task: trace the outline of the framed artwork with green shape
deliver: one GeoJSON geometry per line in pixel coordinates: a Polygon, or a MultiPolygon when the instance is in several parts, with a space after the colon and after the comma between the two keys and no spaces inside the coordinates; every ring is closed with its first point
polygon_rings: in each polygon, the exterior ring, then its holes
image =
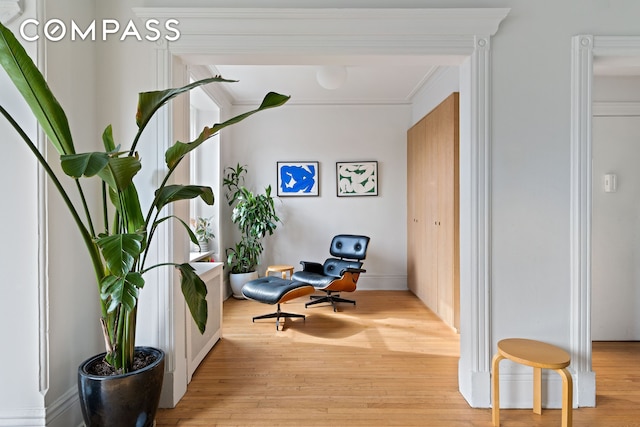
{"type": "Polygon", "coordinates": [[[353,161],[351,162],[336,162],[336,173],[337,197],[365,196],[378,196],[378,161],[353,161]]]}

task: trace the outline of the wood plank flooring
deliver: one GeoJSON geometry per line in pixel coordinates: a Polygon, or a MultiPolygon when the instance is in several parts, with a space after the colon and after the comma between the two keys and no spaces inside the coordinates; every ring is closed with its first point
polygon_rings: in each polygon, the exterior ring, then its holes
{"type": "MultiPolygon", "coordinates": [[[[491,409],[471,409],[458,391],[457,372],[459,349],[458,336],[446,326],[410,292],[360,291],[348,295],[357,301],[357,307],[342,303],[337,314],[328,306],[304,307],[305,297],[282,305],[283,311],[307,314],[307,321],[286,319],[284,330],[276,332],[274,319],[251,322],[253,316],[274,311],[276,307],[250,301],[228,300],[224,303],[223,338],[213,349],[196,372],[186,394],[176,408],[158,410],[157,426],[351,426],[374,426],[491,427],[491,409]]],[[[574,411],[574,426],[640,426],[640,343],[594,343],[593,362],[597,377],[597,408],[579,408],[574,411]]],[[[560,425],[560,410],[544,410],[541,416],[526,410],[502,410],[501,426],[528,427],[560,425]]]]}

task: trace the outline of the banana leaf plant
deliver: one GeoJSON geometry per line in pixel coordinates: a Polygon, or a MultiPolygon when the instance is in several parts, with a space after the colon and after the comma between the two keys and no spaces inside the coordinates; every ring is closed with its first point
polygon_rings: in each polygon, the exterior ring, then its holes
{"type": "Polygon", "coordinates": [[[10,30],[0,23],[0,63],[30,108],[49,140],[60,156],[59,160],[65,176],[56,173],[36,145],[6,109],[0,104],[0,112],[13,127],[44,169],[61,196],[76,224],[89,255],[95,274],[101,310],[100,317],[106,350],[106,361],[119,373],[131,372],[134,358],[136,319],[139,292],[145,284],[144,274],[158,267],[170,265],[178,269],[181,276],[181,288],[192,316],[200,331],[204,332],[207,319],[206,286],[189,264],[165,263],[147,266],[146,259],[153,237],[159,225],[166,220],[174,220],[183,225],[192,243],[197,244],[197,238],[184,221],[171,215],[163,216],[163,208],[176,201],[200,198],[210,206],[215,202],[212,188],[203,186],[168,184],[170,177],[186,155],[224,128],[239,122],[257,112],[283,105],[290,97],[269,92],[258,108],[203,129],[195,140],[187,143],[178,141],[165,152],[166,172],[150,206],[143,211],[133,179],[142,167],[136,148],[144,129],[158,110],[173,98],[201,85],[217,82],[233,82],[218,76],[198,81],[180,88],[140,93],[136,117],[137,132],[129,148],[123,149],[114,140],[111,125],[102,134],[104,152],[77,152],[74,144],[65,112],[50,90],[43,76],[10,30]],[[100,179],[102,208],[98,218],[92,218],[83,187],[83,179],[100,179]],[[63,185],[63,179],[70,179],[81,201],[74,203],[63,185]]]}

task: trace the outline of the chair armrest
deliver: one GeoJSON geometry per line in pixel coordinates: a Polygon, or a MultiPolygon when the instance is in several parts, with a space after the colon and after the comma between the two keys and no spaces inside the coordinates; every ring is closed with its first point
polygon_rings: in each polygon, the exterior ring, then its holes
{"type": "Polygon", "coordinates": [[[316,273],[321,274],[323,274],[324,270],[323,269],[323,265],[316,262],[302,261],[299,263],[303,266],[303,271],[316,273]]]}
{"type": "Polygon", "coordinates": [[[353,273],[365,273],[366,271],[365,269],[359,268],[346,268],[342,270],[341,269],[340,275],[342,275],[346,272],[353,273]]]}

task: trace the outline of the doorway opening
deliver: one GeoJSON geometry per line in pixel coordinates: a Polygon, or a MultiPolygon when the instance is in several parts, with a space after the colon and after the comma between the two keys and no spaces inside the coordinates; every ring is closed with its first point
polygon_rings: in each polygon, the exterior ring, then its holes
{"type": "Polygon", "coordinates": [[[570,227],[571,255],[571,335],[572,365],[579,379],[576,383],[576,391],[579,406],[595,406],[595,374],[592,370],[592,263],[593,186],[594,178],[592,165],[593,153],[592,131],[593,127],[593,91],[594,65],[599,61],[620,61],[637,65],[640,61],[640,36],[606,36],[578,35],[572,39],[571,156],[571,208],[570,227]]]}
{"type": "MultiPolygon", "coordinates": [[[[156,85],[167,86],[176,62],[197,63],[215,58],[214,63],[231,63],[235,61],[255,61],[287,63],[304,60],[327,60],[335,55],[359,57],[384,58],[395,61],[425,58],[446,60],[456,58],[460,67],[460,122],[465,124],[460,130],[460,189],[460,277],[461,313],[460,358],[458,374],[459,390],[472,407],[490,407],[490,362],[492,354],[490,300],[490,160],[490,41],[510,9],[312,9],[229,9],[203,8],[198,10],[173,8],[169,11],[150,8],[135,9],[139,18],[162,17],[180,19],[182,38],[158,51],[159,72],[155,73],[156,85]]],[[[171,129],[171,121],[162,117],[159,125],[164,129],[171,129]]],[[[166,348],[176,348],[170,341],[166,348]]]]}

